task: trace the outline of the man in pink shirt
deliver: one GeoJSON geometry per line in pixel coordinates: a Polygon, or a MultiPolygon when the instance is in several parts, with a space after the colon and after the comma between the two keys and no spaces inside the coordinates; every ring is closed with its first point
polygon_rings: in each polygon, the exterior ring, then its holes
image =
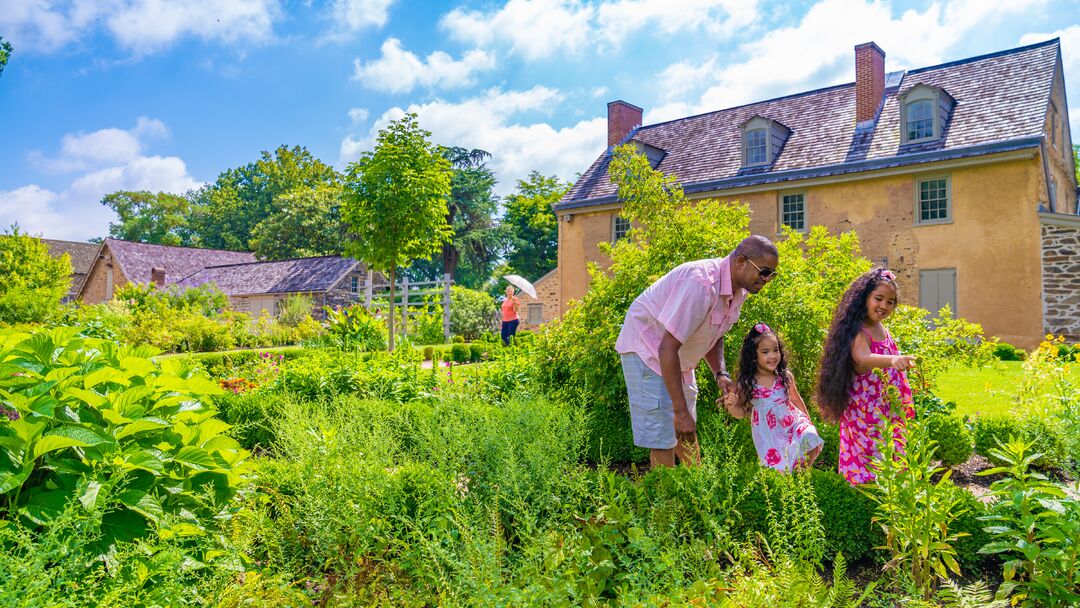
{"type": "Polygon", "coordinates": [[[723,392],[735,389],[724,362],[724,335],[738,319],[741,307],[748,294],[757,293],[775,275],[779,254],[770,240],[762,236],[753,235],[743,240],[727,257],[684,263],[663,276],[638,296],[629,308],[615,348],[620,354],[630,402],[631,419],[635,445],[651,449],[650,459],[652,466],[674,466],[677,457],[683,463],[697,463],[696,410],[697,388],[693,371],[704,357],[723,392]]]}

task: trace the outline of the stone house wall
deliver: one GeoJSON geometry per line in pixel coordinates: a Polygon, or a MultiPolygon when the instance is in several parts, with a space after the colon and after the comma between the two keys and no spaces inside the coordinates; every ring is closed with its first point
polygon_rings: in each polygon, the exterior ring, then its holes
{"type": "Polygon", "coordinates": [[[1041,214],[1043,299],[1044,333],[1064,336],[1070,342],[1080,342],[1080,215],[1041,214]]]}

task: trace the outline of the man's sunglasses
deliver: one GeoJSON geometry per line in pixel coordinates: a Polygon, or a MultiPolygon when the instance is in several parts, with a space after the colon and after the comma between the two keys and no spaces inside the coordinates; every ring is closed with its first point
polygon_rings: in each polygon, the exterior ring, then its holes
{"type": "Polygon", "coordinates": [[[749,263],[754,266],[755,269],[757,269],[761,277],[767,279],[776,275],[776,270],[768,267],[762,268],[753,262],[750,258],[746,258],[749,263]]]}

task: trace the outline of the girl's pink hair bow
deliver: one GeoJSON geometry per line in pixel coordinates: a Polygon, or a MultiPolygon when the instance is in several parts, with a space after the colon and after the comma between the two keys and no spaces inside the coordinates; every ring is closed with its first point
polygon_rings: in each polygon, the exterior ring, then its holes
{"type": "Polygon", "coordinates": [[[773,333],[770,327],[763,323],[758,323],[754,325],[754,329],[761,334],[773,333]]]}
{"type": "Polygon", "coordinates": [[[895,282],[896,278],[895,274],[891,271],[883,268],[880,272],[880,276],[890,281],[895,282]]]}

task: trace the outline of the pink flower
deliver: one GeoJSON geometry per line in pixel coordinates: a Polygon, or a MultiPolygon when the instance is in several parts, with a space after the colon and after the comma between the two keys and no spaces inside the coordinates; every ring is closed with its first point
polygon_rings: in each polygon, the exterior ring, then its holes
{"type": "Polygon", "coordinates": [[[792,415],[788,414],[788,415],[781,419],[780,423],[782,427],[789,427],[794,423],[794,419],[792,415]]]}
{"type": "Polygon", "coordinates": [[[775,466],[780,462],[781,458],[779,452],[774,448],[770,448],[766,455],[766,461],[769,466],[775,466]]]}
{"type": "Polygon", "coordinates": [[[754,409],[752,415],[752,424],[757,425],[759,422],[759,414],[757,409],[754,409]]]}
{"type": "Polygon", "coordinates": [[[776,427],[777,421],[776,417],[771,410],[766,414],[766,421],[768,428],[772,429],[776,427]]]}

